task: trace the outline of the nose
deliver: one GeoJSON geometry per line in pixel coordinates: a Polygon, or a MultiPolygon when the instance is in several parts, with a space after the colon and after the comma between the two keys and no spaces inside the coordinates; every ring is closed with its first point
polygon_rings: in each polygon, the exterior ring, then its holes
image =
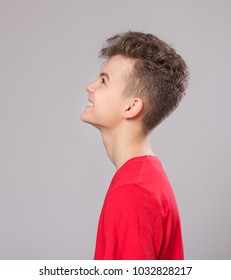
{"type": "Polygon", "coordinates": [[[95,82],[91,82],[93,83],[88,84],[86,87],[87,92],[90,93],[94,93],[96,89],[96,85],[95,82]]]}

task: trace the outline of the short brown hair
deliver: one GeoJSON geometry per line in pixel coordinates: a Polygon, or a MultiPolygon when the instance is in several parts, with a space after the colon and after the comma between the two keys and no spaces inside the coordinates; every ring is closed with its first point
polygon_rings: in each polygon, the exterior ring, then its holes
{"type": "Polygon", "coordinates": [[[176,53],[174,49],[154,35],[137,32],[130,32],[118,34],[112,37],[107,40],[107,46],[101,49],[100,53],[100,57],[109,58],[116,55],[120,55],[131,58],[136,59],[133,71],[128,81],[125,94],[130,95],[135,95],[143,100],[144,104],[143,117],[143,129],[145,133],[149,132],[155,127],[172,112],[174,111],[180,102],[186,90],[188,79],[188,73],[187,66],[183,59],[176,53]]]}

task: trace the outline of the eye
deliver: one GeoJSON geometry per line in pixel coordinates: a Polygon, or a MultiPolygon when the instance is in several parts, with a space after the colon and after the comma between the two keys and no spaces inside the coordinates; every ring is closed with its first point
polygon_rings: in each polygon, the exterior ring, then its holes
{"type": "Polygon", "coordinates": [[[104,78],[102,76],[101,78],[101,84],[106,84],[106,82],[104,78]]]}

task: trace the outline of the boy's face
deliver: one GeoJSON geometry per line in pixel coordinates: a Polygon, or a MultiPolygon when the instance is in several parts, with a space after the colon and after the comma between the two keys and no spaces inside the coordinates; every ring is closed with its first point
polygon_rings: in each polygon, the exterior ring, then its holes
{"type": "Polygon", "coordinates": [[[85,109],[80,118],[85,122],[89,123],[100,129],[113,129],[119,126],[123,119],[123,115],[128,105],[128,99],[123,94],[125,90],[127,80],[132,70],[134,64],[134,60],[124,57],[120,55],[117,55],[110,58],[103,68],[98,78],[93,82],[89,84],[86,88],[88,95],[89,104],[85,109]]]}

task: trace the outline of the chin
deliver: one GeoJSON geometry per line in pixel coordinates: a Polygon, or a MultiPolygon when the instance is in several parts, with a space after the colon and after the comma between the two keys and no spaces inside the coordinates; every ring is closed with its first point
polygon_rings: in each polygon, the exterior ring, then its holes
{"type": "Polygon", "coordinates": [[[84,113],[83,113],[80,118],[81,118],[82,121],[86,123],[91,123],[89,119],[88,117],[87,119],[87,115],[86,117],[84,113]]]}
{"type": "Polygon", "coordinates": [[[81,120],[86,123],[94,125],[93,123],[88,116],[84,113],[80,116],[80,118],[81,120]]]}

